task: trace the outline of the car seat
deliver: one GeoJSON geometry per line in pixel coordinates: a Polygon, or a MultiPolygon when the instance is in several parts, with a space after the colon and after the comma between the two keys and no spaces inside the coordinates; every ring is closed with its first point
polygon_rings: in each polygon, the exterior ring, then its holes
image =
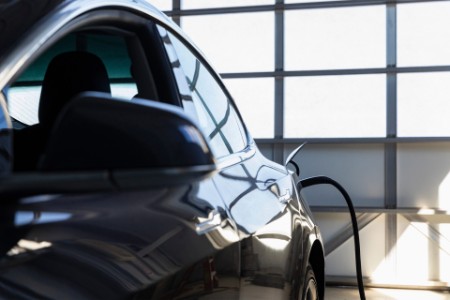
{"type": "Polygon", "coordinates": [[[63,53],[55,56],[49,64],[46,71],[42,85],[38,115],[39,119],[39,123],[14,132],[14,140],[13,144],[14,148],[14,171],[25,171],[35,170],[40,158],[43,153],[53,125],[60,112],[69,101],[81,92],[92,91],[111,93],[109,78],[105,66],[99,57],[91,53],[87,52],[76,51],[63,53]]]}

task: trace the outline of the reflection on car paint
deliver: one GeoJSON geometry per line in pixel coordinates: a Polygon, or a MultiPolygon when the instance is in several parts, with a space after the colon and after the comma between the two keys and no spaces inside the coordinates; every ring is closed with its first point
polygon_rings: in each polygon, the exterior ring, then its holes
{"type": "MultiPolygon", "coordinates": [[[[60,0],[44,2],[49,6],[43,9],[42,3],[26,1],[29,7],[37,7],[35,14],[48,13],[28,22],[34,25],[18,35],[4,36],[4,40],[14,40],[5,61],[0,60],[0,66],[6,66],[7,73],[0,73],[0,84],[14,85],[24,66],[32,69],[34,58],[52,54],[55,40],[70,35],[73,45],[89,50],[92,46],[86,36],[114,37],[124,42],[120,51],[107,43],[99,51],[107,51],[102,57],[110,68],[117,67],[120,74],[129,74],[130,78],[115,77],[112,84],[136,87],[123,94],[133,106],[149,100],[131,98],[133,94],[159,84],[149,102],[163,105],[178,104],[194,121],[191,127],[178,128],[179,138],[201,146],[204,152],[214,153],[208,175],[182,181],[179,177],[190,178],[185,168],[144,168],[137,170],[116,170],[108,166],[100,171],[99,179],[107,188],[96,190],[73,190],[69,193],[40,193],[5,197],[5,203],[0,212],[0,254],[0,295],[9,298],[92,299],[250,299],[295,299],[302,290],[304,272],[314,242],[321,246],[320,235],[307,207],[297,193],[295,179],[286,168],[263,157],[242,123],[238,111],[219,77],[178,29],[145,1],[125,1],[67,0],[59,7],[60,0]],[[135,177],[148,171],[157,184],[140,185],[148,177],[135,177]],[[122,62],[133,63],[134,75],[130,75],[130,66],[117,63],[116,58],[122,62]],[[131,56],[117,57],[124,53],[131,56]],[[31,46],[25,41],[34,41],[31,46]]],[[[158,146],[152,131],[141,128],[134,137],[145,137],[154,148],[158,146]]],[[[30,178],[48,173],[37,170],[24,174],[30,178]]],[[[31,82],[16,84],[19,90],[31,82]]],[[[18,5],[26,0],[16,0],[10,6],[18,5]]],[[[117,117],[117,127],[126,126],[117,117]]],[[[9,116],[5,109],[3,113],[6,121],[9,116]]],[[[41,85],[39,77],[33,84],[41,85]]],[[[161,125],[157,132],[165,132],[161,125]]],[[[126,160],[123,154],[118,161],[126,160]]]]}

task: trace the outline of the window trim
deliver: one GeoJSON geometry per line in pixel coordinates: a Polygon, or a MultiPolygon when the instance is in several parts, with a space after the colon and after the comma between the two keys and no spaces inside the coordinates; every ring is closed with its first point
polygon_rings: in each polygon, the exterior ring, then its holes
{"type": "MultiPolygon", "coordinates": [[[[191,40],[184,35],[163,24],[157,24],[165,30],[169,32],[183,44],[196,58],[202,65],[210,74],[219,86],[227,98],[229,103],[234,110],[238,119],[242,125],[244,138],[247,147],[253,143],[253,140],[250,135],[247,127],[242,117],[240,112],[237,107],[233,98],[226,87],[222,80],[222,77],[215,70],[204,56],[191,40]]],[[[162,37],[160,37],[162,43],[162,37]]]]}

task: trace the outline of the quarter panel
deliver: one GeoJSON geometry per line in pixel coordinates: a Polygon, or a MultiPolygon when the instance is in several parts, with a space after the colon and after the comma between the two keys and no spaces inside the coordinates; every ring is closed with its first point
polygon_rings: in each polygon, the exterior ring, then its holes
{"type": "Polygon", "coordinates": [[[240,295],[242,299],[249,297],[255,297],[259,299],[290,299],[295,293],[292,287],[298,287],[295,283],[296,275],[302,267],[304,243],[302,225],[304,218],[292,177],[283,166],[278,165],[264,158],[257,150],[253,157],[235,165],[225,168],[214,177],[214,181],[223,198],[232,218],[237,224],[241,238],[241,265],[240,272],[241,276],[240,295]]]}

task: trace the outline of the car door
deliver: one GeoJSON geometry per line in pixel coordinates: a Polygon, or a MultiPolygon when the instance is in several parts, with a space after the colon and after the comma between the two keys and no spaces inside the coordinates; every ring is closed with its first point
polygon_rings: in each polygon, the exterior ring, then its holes
{"type": "Polygon", "coordinates": [[[172,33],[160,28],[160,32],[170,57],[185,110],[197,120],[208,138],[212,149],[218,159],[219,171],[213,180],[228,209],[230,215],[237,226],[241,237],[240,250],[240,297],[252,296],[261,299],[282,299],[290,296],[297,261],[302,258],[302,233],[299,203],[292,177],[285,167],[276,164],[263,157],[248,134],[237,111],[223,85],[215,74],[194,50],[172,33]]]}
{"type": "MultiPolygon", "coordinates": [[[[65,176],[56,173],[49,177],[40,170],[18,172],[12,175],[11,180],[3,180],[0,197],[5,202],[0,213],[0,236],[2,243],[0,269],[0,293],[8,298],[100,299],[130,298],[145,299],[199,297],[215,292],[234,294],[237,275],[235,249],[230,247],[237,240],[237,231],[228,215],[227,210],[211,179],[174,184],[169,181],[150,188],[118,188],[109,169],[96,173],[81,169],[76,171],[66,170],[65,176]],[[91,186],[90,191],[76,189],[79,184],[91,186]]],[[[135,83],[139,93],[143,83],[157,88],[154,94],[168,102],[177,102],[171,98],[170,84],[164,80],[144,81],[156,74],[155,57],[150,55],[158,52],[157,44],[149,43],[146,39],[151,33],[146,30],[153,25],[151,18],[142,18],[142,11],[131,12],[130,4],[125,8],[95,7],[78,15],[77,8],[63,5],[69,9],[71,18],[63,18],[63,23],[53,24],[49,28],[38,27],[30,29],[28,40],[39,41],[40,51],[26,57],[33,60],[26,63],[31,69],[36,61],[61,49],[57,42],[73,33],[81,38],[70,45],[89,52],[92,46],[104,61],[121,53],[127,53],[127,64],[115,63],[119,75],[111,80],[115,85],[135,83]],[[114,51],[110,37],[119,37],[124,41],[122,51],[114,51]],[[139,61],[141,69],[132,75],[130,63],[139,61]],[[147,69],[155,73],[137,79],[129,76],[143,74],[147,69]],[[135,42],[141,43],[142,48],[132,48],[135,42]],[[145,56],[134,57],[138,52],[145,56]],[[44,38],[54,34],[49,41],[44,38]],[[85,37],[94,33],[95,38],[85,37]]],[[[23,70],[8,81],[10,104],[15,92],[13,88],[42,83],[40,78],[16,83],[27,70],[23,70]]],[[[134,99],[128,90],[126,102],[155,101],[160,99],[134,99]]],[[[139,135],[147,132],[137,130],[133,134],[139,135]]],[[[136,179],[131,176],[129,180],[132,186],[136,179]]],[[[117,153],[121,161],[128,159],[117,153]]],[[[110,153],[118,150],[110,147],[110,153]]],[[[121,91],[122,102],[125,96],[121,91]]]]}

